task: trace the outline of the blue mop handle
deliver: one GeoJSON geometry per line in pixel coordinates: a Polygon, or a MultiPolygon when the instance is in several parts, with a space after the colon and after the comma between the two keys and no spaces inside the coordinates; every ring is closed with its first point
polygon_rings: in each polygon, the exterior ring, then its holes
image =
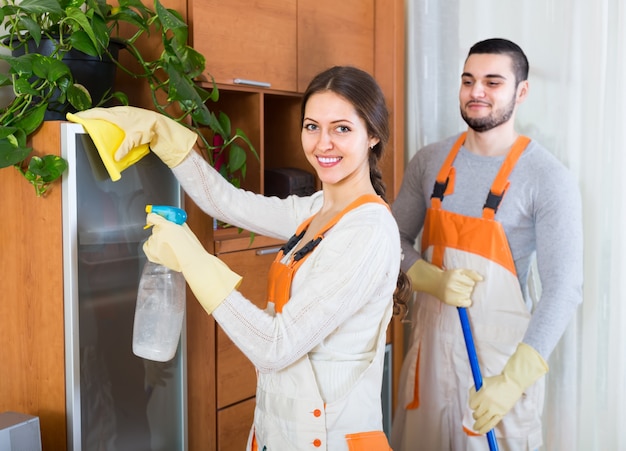
{"type": "MultiPolygon", "coordinates": [[[[482,378],[476,350],[474,343],[470,324],[466,308],[461,307],[457,307],[459,314],[467,351],[475,386],[477,392],[482,386],[482,378]]],[[[493,430],[488,431],[486,435],[489,445],[490,451],[498,451],[498,446],[495,435],[495,431],[493,430]]]]}

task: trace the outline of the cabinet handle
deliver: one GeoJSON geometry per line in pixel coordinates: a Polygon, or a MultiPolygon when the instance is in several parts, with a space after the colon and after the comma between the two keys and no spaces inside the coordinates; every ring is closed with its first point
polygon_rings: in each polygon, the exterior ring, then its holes
{"type": "Polygon", "coordinates": [[[261,255],[266,255],[278,253],[280,251],[281,247],[276,247],[272,248],[260,249],[256,251],[256,255],[263,256],[261,255]]]}
{"type": "Polygon", "coordinates": [[[232,81],[236,84],[239,84],[252,86],[259,87],[265,87],[267,88],[271,87],[271,83],[267,82],[252,80],[243,79],[239,78],[236,78],[232,81]]]}

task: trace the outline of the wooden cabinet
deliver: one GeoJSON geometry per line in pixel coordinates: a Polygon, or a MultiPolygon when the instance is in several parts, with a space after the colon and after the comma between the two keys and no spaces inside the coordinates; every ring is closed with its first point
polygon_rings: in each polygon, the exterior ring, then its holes
{"type": "Polygon", "coordinates": [[[298,78],[298,91],[303,92],[312,78],[322,70],[335,65],[352,65],[374,74],[375,34],[375,0],[298,0],[298,24],[297,28],[298,40],[297,70],[298,78]]]}
{"type": "Polygon", "coordinates": [[[209,69],[216,82],[234,84],[241,80],[246,80],[271,84],[272,89],[291,91],[296,91],[296,74],[293,65],[296,59],[296,3],[292,0],[259,0],[252,2],[245,0],[191,0],[189,10],[194,48],[206,57],[209,69]]]}
{"type": "MultiPolygon", "coordinates": [[[[0,190],[3,194],[2,208],[7,215],[2,221],[0,236],[0,246],[2,250],[0,291],[2,295],[0,307],[0,412],[15,411],[39,416],[43,450],[66,450],[66,412],[65,403],[63,273],[61,186],[55,184],[45,199],[37,198],[33,188],[16,169],[10,167],[2,170],[0,177],[0,190]]],[[[58,120],[43,123],[41,128],[32,138],[32,146],[53,153],[60,154],[60,130],[58,120]]]]}
{"type": "MultiPolygon", "coordinates": [[[[315,73],[333,65],[355,65],[373,73],[384,91],[391,115],[391,140],[381,164],[389,202],[393,201],[400,185],[404,163],[404,2],[400,0],[348,0],[341,2],[326,0],[264,0],[251,3],[242,1],[191,0],[190,11],[193,44],[206,58],[208,71],[214,76],[220,90],[219,102],[208,106],[215,112],[223,111],[229,115],[233,128],[243,129],[259,154],[258,161],[249,153],[247,175],[242,187],[260,193],[265,191],[265,170],[283,167],[292,167],[313,172],[301,151],[300,96],[315,73]],[[271,83],[269,88],[233,83],[236,77],[271,83]]],[[[211,317],[193,305],[195,301],[191,296],[188,306],[188,356],[190,429],[189,434],[190,450],[239,450],[244,446],[253,417],[256,376],[253,365],[234,345],[211,317]]],[[[276,247],[282,244],[257,235],[251,244],[247,232],[240,233],[232,229],[213,229],[212,221],[187,198],[188,221],[192,229],[202,231],[199,239],[243,278],[242,292],[259,306],[265,301],[267,274],[276,247]]],[[[393,380],[397,381],[402,360],[402,324],[395,318],[388,331],[388,341],[393,344],[393,380]]],[[[397,384],[393,382],[394,399],[397,384]]]]}
{"type": "Polygon", "coordinates": [[[354,65],[372,73],[374,69],[375,27],[376,0],[346,0],[338,2],[334,0],[263,0],[252,3],[242,0],[232,0],[228,2],[217,0],[197,0],[191,2],[190,10],[193,47],[207,57],[207,67],[217,83],[252,85],[259,83],[274,90],[303,92],[312,78],[319,72],[332,65],[354,65]]]}

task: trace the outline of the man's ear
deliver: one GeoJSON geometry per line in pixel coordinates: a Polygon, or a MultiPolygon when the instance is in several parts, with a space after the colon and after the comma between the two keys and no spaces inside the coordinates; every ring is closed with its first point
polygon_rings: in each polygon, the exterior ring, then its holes
{"type": "Polygon", "coordinates": [[[520,104],[520,103],[524,102],[528,94],[529,88],[529,84],[528,80],[523,80],[525,81],[520,82],[517,87],[516,99],[516,103],[520,104]]]}

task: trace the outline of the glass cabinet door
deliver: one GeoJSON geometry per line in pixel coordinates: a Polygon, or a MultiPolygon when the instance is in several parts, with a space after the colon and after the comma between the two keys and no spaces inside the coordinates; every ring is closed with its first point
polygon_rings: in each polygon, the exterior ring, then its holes
{"type": "Polygon", "coordinates": [[[151,231],[145,229],[145,204],[182,206],[180,187],[168,168],[151,153],[123,172],[120,181],[111,181],[90,138],[78,124],[62,124],[62,147],[70,168],[63,182],[66,363],[68,426],[68,442],[71,450],[94,451],[165,451],[186,450],[186,422],[184,330],[174,360],[167,362],[157,362],[136,357],[132,351],[133,322],[138,283],[146,259],[141,246],[151,231]]]}

